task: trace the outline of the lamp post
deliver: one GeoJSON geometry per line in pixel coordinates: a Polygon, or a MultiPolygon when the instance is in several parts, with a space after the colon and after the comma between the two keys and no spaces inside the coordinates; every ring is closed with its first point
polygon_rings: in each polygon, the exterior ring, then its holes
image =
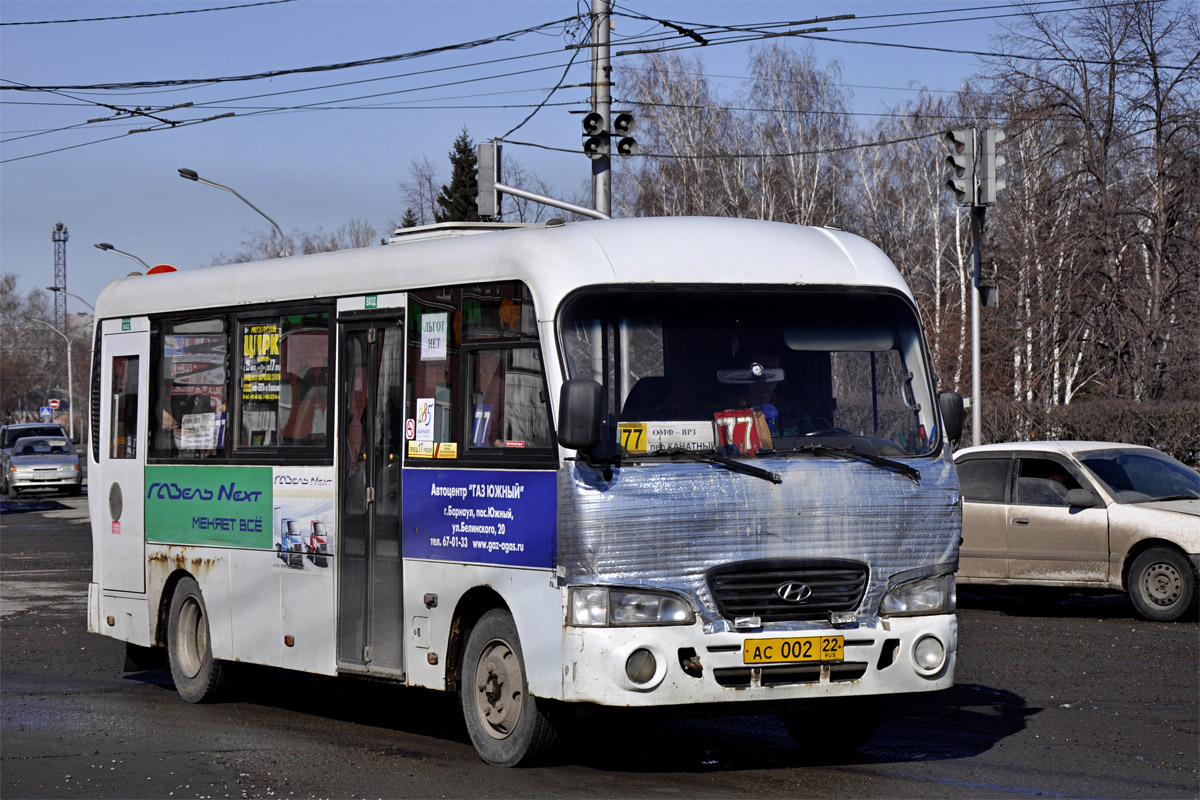
{"type": "Polygon", "coordinates": [[[46,289],[53,292],[60,293],[75,299],[88,307],[94,312],[95,308],[92,304],[75,294],[71,293],[60,287],[54,286],[45,287],[46,289]]]}
{"type": "Polygon", "coordinates": [[[95,243],[93,247],[106,251],[115,253],[134,260],[143,265],[147,271],[152,268],[147,263],[135,255],[120,250],[116,248],[111,244],[106,242],[95,243]]]}
{"type": "Polygon", "coordinates": [[[27,321],[34,322],[46,327],[65,340],[67,348],[68,386],[68,391],[70,407],[69,412],[69,432],[71,440],[75,440],[74,424],[75,408],[74,403],[72,366],[71,339],[65,334],[52,325],[44,321],[26,316],[27,321]]]}
{"type": "Polygon", "coordinates": [[[227,191],[233,194],[267,220],[277,231],[281,240],[281,246],[280,255],[284,257],[290,255],[287,245],[287,240],[280,226],[270,217],[235,190],[229,187],[200,177],[196,171],[186,168],[179,168],[178,173],[183,178],[227,191]]]}

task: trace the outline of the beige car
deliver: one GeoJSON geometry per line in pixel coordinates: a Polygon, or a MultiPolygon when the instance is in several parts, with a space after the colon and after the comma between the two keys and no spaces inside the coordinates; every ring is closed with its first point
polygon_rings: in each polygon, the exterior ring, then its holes
{"type": "Polygon", "coordinates": [[[1149,620],[1174,621],[1196,605],[1200,554],[1200,474],[1153,448],[1106,442],[1029,442],[986,445],[961,449],[954,457],[963,499],[963,537],[957,581],[962,584],[977,584],[1103,587],[1127,590],[1138,614],[1149,620]]]}

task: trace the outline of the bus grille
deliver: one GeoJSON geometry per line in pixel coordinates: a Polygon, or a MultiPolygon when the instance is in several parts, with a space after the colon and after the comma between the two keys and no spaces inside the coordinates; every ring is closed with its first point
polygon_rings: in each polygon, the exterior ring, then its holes
{"type": "Polygon", "coordinates": [[[796,621],[826,619],[831,612],[851,612],[857,609],[865,593],[869,572],[865,564],[852,560],[767,560],[731,563],[712,568],[707,574],[708,585],[718,610],[727,619],[758,616],[763,622],[796,621]]]}

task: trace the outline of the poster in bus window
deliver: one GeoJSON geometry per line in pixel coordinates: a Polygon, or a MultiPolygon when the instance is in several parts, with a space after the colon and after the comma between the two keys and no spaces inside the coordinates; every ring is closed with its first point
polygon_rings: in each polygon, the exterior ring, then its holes
{"type": "Polygon", "coordinates": [[[242,401],[279,401],[281,367],[278,325],[273,323],[247,325],[243,332],[243,378],[242,401]]]}
{"type": "Polygon", "coordinates": [[[421,344],[420,361],[444,361],[447,357],[447,329],[448,315],[445,311],[436,313],[424,313],[421,319],[421,344]]]}

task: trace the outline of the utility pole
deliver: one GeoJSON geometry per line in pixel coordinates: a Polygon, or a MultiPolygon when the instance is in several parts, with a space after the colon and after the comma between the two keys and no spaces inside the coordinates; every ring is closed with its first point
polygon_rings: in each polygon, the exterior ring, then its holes
{"type": "Polygon", "coordinates": [[[57,222],[52,232],[52,241],[54,245],[54,286],[59,287],[63,290],[55,293],[54,320],[58,330],[66,332],[66,291],[67,287],[66,266],[66,244],[69,237],[68,230],[63,223],[57,222]]]}
{"type": "Polygon", "coordinates": [[[980,291],[981,269],[981,245],[984,219],[986,210],[985,206],[977,205],[971,207],[971,271],[972,277],[971,298],[972,310],[971,325],[972,347],[972,446],[978,446],[982,443],[981,432],[982,427],[981,412],[981,296],[980,291]]]}
{"type": "MultiPolygon", "coordinates": [[[[611,108],[610,20],[609,0],[591,0],[593,58],[592,65],[592,91],[591,104],[592,112],[601,116],[604,130],[609,130],[611,108]]],[[[606,148],[605,152],[592,159],[593,204],[596,211],[604,214],[606,218],[611,216],[611,152],[606,148]]]]}

